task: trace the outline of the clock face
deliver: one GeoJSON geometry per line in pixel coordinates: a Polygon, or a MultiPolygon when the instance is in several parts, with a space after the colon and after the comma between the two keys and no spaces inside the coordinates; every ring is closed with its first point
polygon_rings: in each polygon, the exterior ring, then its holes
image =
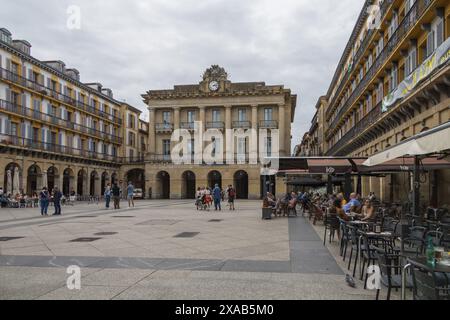
{"type": "Polygon", "coordinates": [[[212,91],[217,91],[219,88],[219,83],[216,81],[211,81],[209,84],[209,89],[212,91]]]}

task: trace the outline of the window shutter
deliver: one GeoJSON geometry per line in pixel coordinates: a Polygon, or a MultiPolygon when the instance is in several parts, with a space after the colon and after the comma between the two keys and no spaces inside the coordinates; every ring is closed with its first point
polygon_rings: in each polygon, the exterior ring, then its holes
{"type": "Polygon", "coordinates": [[[8,88],[6,88],[6,100],[7,102],[11,102],[11,90],[8,88]]]}
{"type": "Polygon", "coordinates": [[[428,34],[427,39],[427,57],[431,55],[434,50],[434,31],[430,31],[428,34]]]}
{"type": "Polygon", "coordinates": [[[438,23],[436,28],[437,38],[436,48],[440,46],[444,41],[444,20],[442,19],[440,19],[439,23],[438,23]]]}
{"type": "MultiPolygon", "coordinates": [[[[2,68],[2,55],[0,55],[0,70],[2,68]]],[[[3,74],[0,75],[3,76],[3,74]]],[[[2,70],[1,70],[2,71],[2,70]]],[[[3,72],[2,73],[3,73],[3,72]]]]}
{"type": "Polygon", "coordinates": [[[411,56],[412,63],[411,64],[412,68],[411,72],[413,72],[417,67],[417,49],[415,46],[412,51],[411,56]]]}
{"type": "Polygon", "coordinates": [[[21,98],[22,106],[23,108],[27,108],[27,98],[26,94],[22,94],[22,100],[21,98]]]}
{"type": "Polygon", "coordinates": [[[9,119],[5,119],[5,129],[6,129],[5,131],[7,135],[11,135],[11,120],[9,119]]]}
{"type": "Polygon", "coordinates": [[[49,129],[46,130],[47,138],[47,143],[51,143],[52,142],[51,139],[51,133],[49,129]]]}
{"type": "Polygon", "coordinates": [[[32,69],[28,69],[28,79],[32,81],[36,81],[35,80],[33,77],[33,71],[32,69]]]}
{"type": "Polygon", "coordinates": [[[47,88],[51,89],[51,79],[49,78],[47,78],[47,88]]]}
{"type": "Polygon", "coordinates": [[[22,122],[20,128],[20,137],[22,138],[26,138],[26,127],[24,122],[22,122]]]}
{"type": "Polygon", "coordinates": [[[22,66],[22,72],[21,76],[26,79],[27,75],[26,74],[26,70],[27,70],[25,66],[22,66]]]}
{"type": "Polygon", "coordinates": [[[6,69],[9,71],[11,71],[11,59],[7,58],[6,61],[6,69]]]}

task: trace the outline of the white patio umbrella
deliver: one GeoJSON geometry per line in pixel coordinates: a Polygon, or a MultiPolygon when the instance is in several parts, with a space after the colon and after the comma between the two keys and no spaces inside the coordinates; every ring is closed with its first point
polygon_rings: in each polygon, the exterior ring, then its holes
{"type": "Polygon", "coordinates": [[[48,180],[47,171],[43,171],[42,176],[42,187],[48,187],[48,180]]]}
{"type": "Polygon", "coordinates": [[[20,191],[19,171],[19,169],[17,166],[14,170],[13,188],[13,195],[15,195],[19,193],[20,191]]]}
{"type": "Polygon", "coordinates": [[[11,170],[7,170],[7,181],[6,194],[11,194],[12,192],[12,174],[11,170]]]}
{"type": "Polygon", "coordinates": [[[419,156],[433,154],[445,151],[450,149],[450,122],[428,131],[424,132],[402,142],[395,146],[373,156],[368,159],[363,165],[371,167],[399,158],[409,156],[419,156]]]}

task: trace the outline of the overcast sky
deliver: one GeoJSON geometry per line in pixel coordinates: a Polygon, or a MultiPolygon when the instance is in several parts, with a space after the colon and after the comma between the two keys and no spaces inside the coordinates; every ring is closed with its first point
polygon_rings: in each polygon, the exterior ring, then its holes
{"type": "Polygon", "coordinates": [[[283,84],[299,96],[293,132],[293,145],[299,143],[304,132],[308,130],[315,111],[314,107],[319,97],[326,93],[337,65],[363,4],[363,0],[178,0],[24,0],[4,2],[0,14],[0,25],[10,30],[14,39],[26,39],[32,44],[32,55],[41,60],[61,60],[80,71],[82,82],[101,82],[104,87],[112,88],[115,98],[146,110],[140,95],[150,89],[161,89],[172,88],[174,84],[185,84],[198,83],[204,70],[214,63],[225,67],[232,82],[264,81],[268,84],[283,84]],[[67,28],[68,15],[67,10],[70,5],[77,5],[81,10],[81,28],[73,30],[67,28]]]}

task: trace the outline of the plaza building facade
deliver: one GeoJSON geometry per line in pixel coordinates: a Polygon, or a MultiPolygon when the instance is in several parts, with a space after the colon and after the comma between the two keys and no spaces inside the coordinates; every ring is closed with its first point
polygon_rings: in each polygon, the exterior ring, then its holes
{"type": "Polygon", "coordinates": [[[285,192],[286,188],[284,182],[274,176],[264,178],[261,174],[261,159],[251,159],[254,154],[260,157],[261,148],[265,149],[265,155],[277,154],[288,157],[291,153],[291,125],[295,112],[297,97],[281,85],[269,86],[262,82],[232,83],[224,69],[218,66],[213,66],[204,72],[203,79],[197,84],[176,86],[169,90],[150,90],[142,96],[149,109],[149,132],[148,151],[145,167],[145,175],[149,193],[155,198],[194,198],[197,187],[213,187],[217,184],[224,188],[229,185],[234,185],[237,191],[237,197],[241,199],[258,199],[266,191],[277,193],[285,192]],[[196,123],[201,123],[201,134],[211,130],[222,133],[225,137],[231,132],[232,139],[223,138],[220,142],[217,137],[200,142],[204,148],[213,145],[214,153],[223,153],[223,161],[211,164],[193,162],[174,164],[172,151],[179,141],[171,138],[175,130],[192,133],[192,138],[187,141],[187,151],[194,157],[197,152],[195,135],[196,123]],[[268,134],[263,139],[258,135],[258,143],[250,143],[248,137],[235,138],[234,133],[241,132],[245,135],[251,130],[264,130],[268,134]],[[236,161],[232,163],[225,161],[231,154],[236,161]],[[276,130],[278,137],[274,134],[276,130]]]}
{"type": "MultiPolygon", "coordinates": [[[[319,101],[319,110],[323,107],[324,115],[322,124],[325,129],[321,146],[323,153],[314,155],[328,156],[369,157],[397,144],[406,139],[450,121],[450,3],[446,0],[385,0],[383,1],[366,1],[339,64],[326,96],[319,101]],[[368,13],[379,7],[372,15],[368,13]]],[[[365,196],[372,190],[385,201],[408,201],[408,195],[411,188],[411,177],[409,172],[362,178],[362,191],[365,196]]],[[[423,203],[428,203],[435,206],[447,205],[450,194],[450,170],[432,170],[424,173],[421,194],[423,203]]]]}
{"type": "Polygon", "coordinates": [[[148,126],[139,119],[141,111],[127,104],[114,99],[111,89],[105,88],[99,83],[81,83],[79,71],[67,67],[63,61],[41,61],[31,56],[31,44],[24,40],[13,40],[10,32],[2,27],[0,31],[0,186],[7,192],[13,194],[20,192],[30,195],[45,186],[51,189],[57,187],[68,195],[72,190],[81,196],[101,196],[107,183],[120,182],[125,186],[130,171],[137,169],[142,171],[144,167],[143,159],[146,149],[148,126]]]}

